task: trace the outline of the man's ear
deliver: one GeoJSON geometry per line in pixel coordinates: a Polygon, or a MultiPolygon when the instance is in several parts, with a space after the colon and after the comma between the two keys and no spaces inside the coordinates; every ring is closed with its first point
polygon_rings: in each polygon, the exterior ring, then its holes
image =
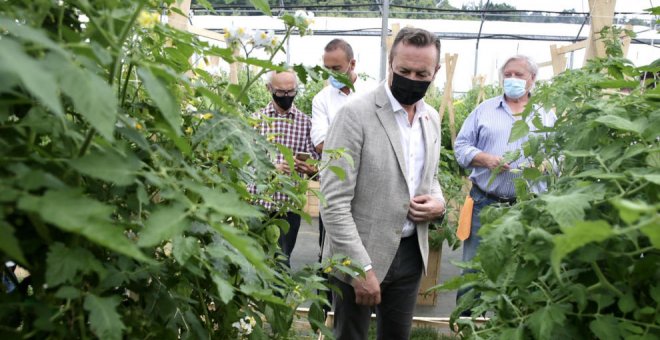
{"type": "Polygon", "coordinates": [[[439,70],[441,69],[441,65],[439,64],[438,64],[435,69],[435,72],[434,72],[432,80],[434,80],[439,70]]]}

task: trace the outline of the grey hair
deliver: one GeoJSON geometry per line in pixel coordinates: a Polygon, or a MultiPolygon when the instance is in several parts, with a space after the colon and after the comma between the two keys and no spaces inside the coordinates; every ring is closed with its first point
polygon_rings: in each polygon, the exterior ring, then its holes
{"type": "Polygon", "coordinates": [[[504,78],[504,70],[509,63],[513,61],[520,60],[524,60],[527,64],[528,65],[527,69],[531,74],[533,78],[537,78],[536,77],[538,73],[538,66],[536,62],[534,61],[529,57],[525,55],[515,55],[510,57],[509,57],[502,66],[499,71],[500,80],[502,81],[504,78]]]}
{"type": "Polygon", "coordinates": [[[268,72],[264,75],[264,80],[267,85],[271,85],[272,83],[272,79],[273,75],[277,73],[281,73],[285,72],[292,73],[294,77],[296,87],[298,84],[298,80],[297,75],[293,70],[289,69],[288,70],[282,71],[277,71],[273,70],[268,72]]]}

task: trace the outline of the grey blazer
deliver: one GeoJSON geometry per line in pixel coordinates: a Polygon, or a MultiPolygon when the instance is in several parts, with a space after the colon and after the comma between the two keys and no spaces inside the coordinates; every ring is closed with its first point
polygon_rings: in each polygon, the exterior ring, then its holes
{"type": "MultiPolygon", "coordinates": [[[[360,265],[371,264],[379,280],[384,279],[399,247],[403,225],[407,217],[410,199],[406,178],[406,164],[401,145],[399,128],[383,82],[372,91],[356,97],[339,110],[324,141],[324,150],[344,148],[353,159],[354,167],[350,166],[345,158],[330,160],[327,152],[323,154],[323,160],[331,166],[338,166],[345,171],[346,177],[343,181],[327,167],[321,172],[321,191],[327,201],[321,208],[322,219],[326,230],[326,239],[323,250],[324,258],[339,254],[347,255],[360,265]]],[[[430,194],[444,203],[443,195],[436,176],[440,152],[440,125],[438,112],[426,104],[426,113],[420,118],[424,136],[426,155],[421,181],[415,195],[430,194]]],[[[428,262],[428,222],[415,224],[425,270],[428,262]]],[[[348,283],[349,277],[340,277],[348,283]]]]}

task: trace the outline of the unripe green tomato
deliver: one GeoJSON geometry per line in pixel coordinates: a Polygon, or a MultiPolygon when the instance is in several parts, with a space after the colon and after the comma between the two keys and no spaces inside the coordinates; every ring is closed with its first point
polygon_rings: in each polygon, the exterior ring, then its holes
{"type": "Polygon", "coordinates": [[[280,235],[280,229],[278,226],[274,225],[270,225],[266,227],[266,238],[271,244],[275,244],[278,242],[280,235]]]}

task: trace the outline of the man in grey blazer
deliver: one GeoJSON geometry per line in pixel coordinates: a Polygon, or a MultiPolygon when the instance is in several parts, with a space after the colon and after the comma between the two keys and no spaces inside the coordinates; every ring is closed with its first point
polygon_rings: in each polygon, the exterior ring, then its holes
{"type": "Polygon", "coordinates": [[[323,257],[339,254],[347,255],[365,269],[366,276],[352,278],[338,274],[330,280],[342,291],[334,296],[335,323],[333,332],[338,339],[366,339],[372,307],[376,310],[378,339],[408,339],[420,280],[427,264],[428,252],[428,226],[430,221],[441,218],[445,211],[445,202],[436,176],[440,150],[440,126],[438,113],[425,103],[422,99],[439,69],[440,43],[436,36],[422,29],[403,28],[396,37],[389,56],[389,78],[373,90],[349,101],[337,114],[326,137],[324,149],[344,149],[354,160],[352,167],[346,159],[330,160],[327,152],[322,156],[330,165],[341,167],[346,173],[343,181],[330,169],[323,170],[321,190],[327,202],[321,209],[327,235],[323,257]]]}

